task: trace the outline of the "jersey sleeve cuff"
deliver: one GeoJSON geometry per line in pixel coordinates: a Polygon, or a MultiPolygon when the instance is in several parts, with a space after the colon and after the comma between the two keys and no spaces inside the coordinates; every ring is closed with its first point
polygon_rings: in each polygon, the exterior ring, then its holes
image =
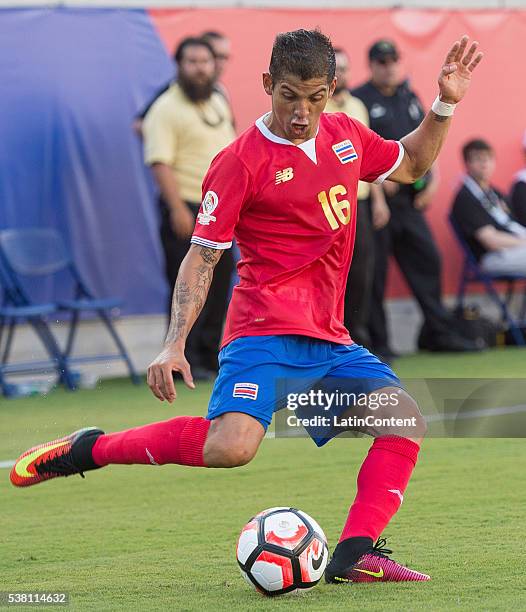
{"type": "Polygon", "coordinates": [[[374,184],[381,184],[398,168],[401,163],[403,159],[405,154],[405,150],[403,146],[400,141],[396,141],[399,147],[399,151],[398,156],[395,162],[391,168],[387,171],[380,175],[374,182],[374,184]]]}
{"type": "Polygon", "coordinates": [[[192,236],[190,243],[201,246],[220,250],[224,250],[229,249],[232,245],[232,241],[228,242],[216,242],[203,238],[196,236],[192,236]]]}

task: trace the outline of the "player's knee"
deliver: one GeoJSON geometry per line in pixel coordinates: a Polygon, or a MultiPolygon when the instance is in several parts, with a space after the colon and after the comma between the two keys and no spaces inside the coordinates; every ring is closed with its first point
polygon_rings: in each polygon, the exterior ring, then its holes
{"type": "Polygon", "coordinates": [[[426,436],[428,427],[426,419],[422,416],[420,412],[417,413],[419,414],[415,416],[415,422],[416,436],[419,438],[423,438],[426,436]]]}
{"type": "Polygon", "coordinates": [[[427,429],[427,424],[425,419],[422,415],[416,402],[409,394],[402,390],[397,390],[395,394],[396,401],[379,407],[375,410],[375,419],[362,431],[375,437],[381,436],[394,435],[415,439],[420,439],[425,436],[427,429]]]}
{"type": "Polygon", "coordinates": [[[226,451],[226,457],[231,467],[237,467],[242,466],[247,464],[251,461],[255,454],[255,449],[250,448],[244,445],[237,445],[230,448],[226,451]]]}
{"type": "Polygon", "coordinates": [[[208,439],[204,449],[204,459],[207,466],[212,467],[232,468],[244,465],[250,462],[257,452],[258,444],[252,442],[248,439],[241,436],[223,435],[215,435],[208,439]]]}
{"type": "Polygon", "coordinates": [[[213,449],[218,467],[227,467],[225,468],[239,467],[248,464],[256,453],[256,448],[253,448],[248,445],[241,442],[234,443],[225,439],[213,449]]]}
{"type": "Polygon", "coordinates": [[[404,406],[404,413],[411,421],[411,425],[414,429],[414,433],[411,432],[411,437],[418,438],[424,438],[427,432],[427,421],[421,413],[417,403],[412,397],[408,396],[406,398],[406,403],[404,406]]]}
{"type": "Polygon", "coordinates": [[[254,418],[241,413],[227,413],[213,420],[204,449],[204,462],[210,467],[237,467],[247,464],[255,455],[265,432],[261,424],[254,418]]]}

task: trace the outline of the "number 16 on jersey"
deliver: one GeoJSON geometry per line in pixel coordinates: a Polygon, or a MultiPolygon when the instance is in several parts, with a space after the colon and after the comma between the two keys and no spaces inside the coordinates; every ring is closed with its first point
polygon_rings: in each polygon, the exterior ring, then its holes
{"type": "Polygon", "coordinates": [[[350,222],[351,216],[351,208],[348,199],[337,199],[347,194],[347,190],[342,184],[331,187],[328,192],[323,190],[318,194],[318,198],[331,229],[336,230],[342,225],[346,225],[350,222]]]}

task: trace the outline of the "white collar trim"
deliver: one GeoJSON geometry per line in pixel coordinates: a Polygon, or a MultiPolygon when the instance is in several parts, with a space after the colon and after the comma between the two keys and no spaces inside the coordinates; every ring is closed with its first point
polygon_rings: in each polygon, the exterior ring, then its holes
{"type": "Polygon", "coordinates": [[[271,132],[267,125],[265,124],[264,119],[271,113],[267,113],[256,120],[255,124],[264,137],[273,142],[285,145],[294,146],[300,149],[317,165],[316,146],[316,137],[319,130],[319,125],[315,136],[312,138],[298,145],[297,145],[286,139],[280,137],[271,132]]]}

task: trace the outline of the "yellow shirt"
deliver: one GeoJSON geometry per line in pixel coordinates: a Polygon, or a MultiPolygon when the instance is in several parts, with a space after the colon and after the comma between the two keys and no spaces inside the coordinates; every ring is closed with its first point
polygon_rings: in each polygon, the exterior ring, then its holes
{"type": "Polygon", "coordinates": [[[174,171],[179,192],[183,200],[198,203],[202,201],[201,185],[210,164],[215,155],[232,141],[235,137],[230,108],[223,96],[215,91],[208,101],[196,103],[187,98],[178,84],[174,82],[168,90],[159,97],[148,112],[143,122],[144,154],[145,164],[163,163],[171,166],[174,171]]]}
{"type": "MultiPolygon", "coordinates": [[[[365,125],[369,127],[369,117],[367,109],[363,102],[359,99],[351,95],[347,90],[338,95],[343,98],[343,104],[341,105],[337,104],[332,97],[329,99],[326,106],[325,111],[329,113],[343,112],[353,118],[358,120],[365,125]]],[[[370,195],[370,184],[362,181],[358,182],[358,189],[357,196],[358,200],[365,199],[370,195]]]]}

